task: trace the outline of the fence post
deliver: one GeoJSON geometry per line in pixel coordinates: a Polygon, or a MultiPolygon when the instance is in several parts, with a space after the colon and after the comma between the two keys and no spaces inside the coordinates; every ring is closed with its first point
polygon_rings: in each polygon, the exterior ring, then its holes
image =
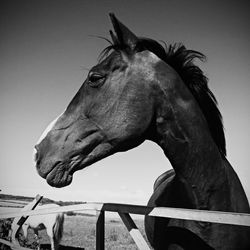
{"type": "Polygon", "coordinates": [[[105,212],[103,211],[99,211],[98,217],[96,225],[96,250],[104,250],[105,248],[105,212]]]}
{"type": "Polygon", "coordinates": [[[150,248],[140,232],[133,220],[128,213],[124,213],[118,212],[123,222],[127,228],[131,236],[135,242],[138,248],[138,249],[143,250],[150,250],[150,248]]]}
{"type": "MultiPolygon", "coordinates": [[[[43,196],[40,196],[39,194],[37,195],[36,196],[33,201],[28,204],[25,208],[25,210],[23,208],[22,211],[23,211],[31,209],[32,210],[36,209],[35,208],[41,200],[42,200],[43,196]]],[[[17,225],[19,225],[19,230],[20,228],[28,218],[30,216],[23,216],[18,220],[17,225]]]]}

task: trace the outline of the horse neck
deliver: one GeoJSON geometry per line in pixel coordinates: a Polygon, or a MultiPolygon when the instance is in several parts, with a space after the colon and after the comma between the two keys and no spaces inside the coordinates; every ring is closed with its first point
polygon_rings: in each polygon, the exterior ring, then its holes
{"type": "Polygon", "coordinates": [[[197,103],[182,81],[179,78],[171,87],[171,89],[166,89],[166,84],[161,86],[161,90],[158,94],[158,99],[156,125],[157,136],[156,142],[160,145],[175,171],[177,177],[186,183],[192,192],[195,193],[196,206],[200,208],[206,208],[210,202],[211,192],[218,190],[224,186],[226,182],[226,177],[224,161],[211,135],[205,118],[197,103]]]}

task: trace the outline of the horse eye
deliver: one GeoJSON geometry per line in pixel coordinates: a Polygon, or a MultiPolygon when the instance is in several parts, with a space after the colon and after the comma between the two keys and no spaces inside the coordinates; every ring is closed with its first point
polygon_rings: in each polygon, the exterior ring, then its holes
{"type": "Polygon", "coordinates": [[[90,72],[88,76],[88,82],[91,87],[97,87],[102,83],[103,83],[106,77],[105,75],[95,72],[90,72]]]}

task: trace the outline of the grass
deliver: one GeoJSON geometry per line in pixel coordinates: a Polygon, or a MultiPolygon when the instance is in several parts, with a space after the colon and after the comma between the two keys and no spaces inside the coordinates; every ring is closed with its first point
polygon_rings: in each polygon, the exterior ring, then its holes
{"type": "MultiPolygon", "coordinates": [[[[96,239],[95,240],[96,234],[96,217],[75,216],[73,217],[66,217],[64,225],[64,235],[62,241],[62,245],[69,245],[79,247],[83,247],[86,249],[95,249],[96,239]]],[[[118,219],[112,219],[106,218],[105,223],[105,249],[138,249],[135,244],[133,240],[122,221],[118,219]]],[[[141,232],[145,235],[143,227],[143,221],[139,219],[136,223],[141,232]]]]}

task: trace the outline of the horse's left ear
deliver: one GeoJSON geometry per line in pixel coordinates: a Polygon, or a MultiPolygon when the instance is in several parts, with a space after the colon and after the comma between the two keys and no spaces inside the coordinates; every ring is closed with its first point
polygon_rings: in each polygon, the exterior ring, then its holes
{"type": "Polygon", "coordinates": [[[137,44],[138,40],[137,36],[132,32],[123,24],[117,19],[113,13],[111,13],[109,14],[113,25],[116,36],[114,35],[112,31],[110,31],[111,37],[113,41],[114,44],[117,44],[123,46],[128,49],[132,51],[134,51],[135,48],[137,44]]]}

